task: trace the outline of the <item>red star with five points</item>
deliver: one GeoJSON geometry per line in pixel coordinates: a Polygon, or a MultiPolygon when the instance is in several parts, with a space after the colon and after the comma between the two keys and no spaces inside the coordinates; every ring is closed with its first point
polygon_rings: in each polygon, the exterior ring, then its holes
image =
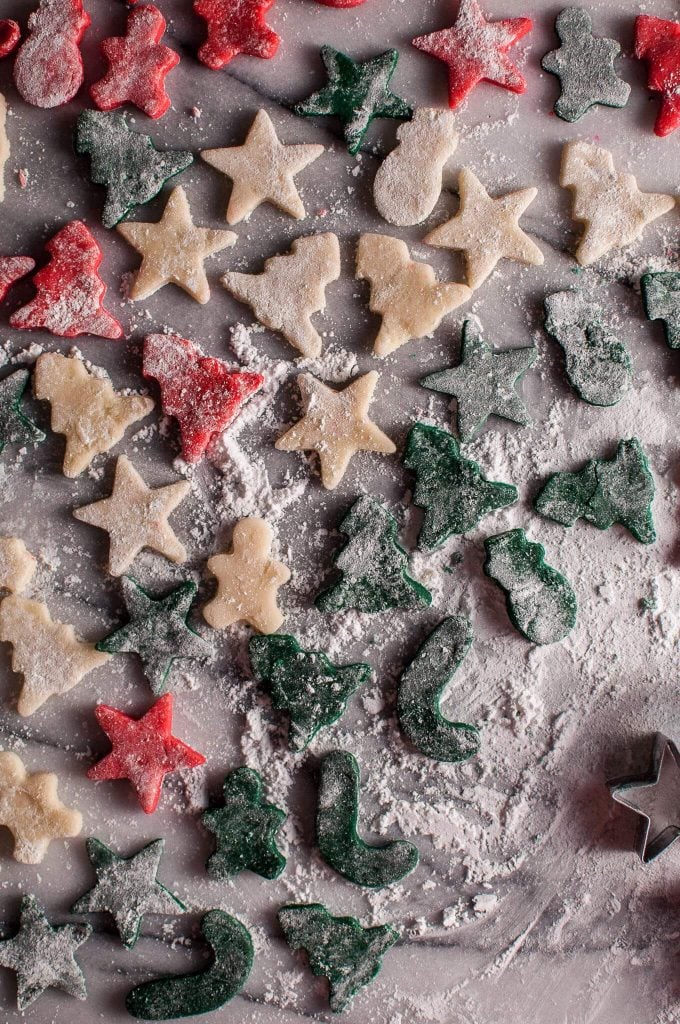
{"type": "Polygon", "coordinates": [[[643,15],[637,17],[635,23],[635,57],[649,61],[648,82],[649,89],[662,93],[661,102],[654,129],[656,134],[663,137],[675,131],[680,125],[680,23],[650,16],[643,15]]]}

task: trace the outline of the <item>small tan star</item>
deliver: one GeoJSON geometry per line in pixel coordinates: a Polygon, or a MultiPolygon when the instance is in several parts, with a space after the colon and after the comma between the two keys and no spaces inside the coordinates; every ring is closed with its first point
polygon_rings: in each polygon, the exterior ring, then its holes
{"type": "Polygon", "coordinates": [[[233,225],[247,218],[262,203],[269,202],[298,220],[305,216],[305,209],[294,182],[295,174],[317,159],[324,151],[323,145],[284,145],[279,140],[271,120],[265,110],[259,110],[249,130],[244,144],[240,146],[204,150],[199,153],[203,160],[232,179],[233,184],[226,216],[228,224],[233,225]]]}
{"type": "Polygon", "coordinates": [[[184,189],[180,186],[172,191],[160,221],[156,223],[128,222],[118,224],[117,229],[123,236],[142,256],[142,261],[129,294],[132,300],[144,300],[168,283],[174,283],[183,289],[199,303],[204,304],[209,301],[210,291],[203,264],[207,257],[235,244],[238,236],[230,231],[199,228],[194,225],[184,189]]]}
{"type": "Polygon", "coordinates": [[[505,258],[532,265],[541,265],[545,261],[542,252],[519,226],[519,218],[538,193],[535,188],[527,188],[492,198],[472,171],[464,167],[459,174],[459,188],[460,208],[455,216],[432,231],[423,239],[426,244],[464,252],[468,286],[477,289],[491,273],[500,259],[505,258]]]}
{"type": "Polygon", "coordinates": [[[0,588],[16,593],[23,591],[29,584],[34,574],[37,564],[36,558],[29,552],[21,538],[0,537],[0,588]]]}
{"type": "Polygon", "coordinates": [[[336,391],[309,374],[298,375],[297,380],[306,410],[304,417],[291,427],[275,444],[276,449],[285,451],[312,450],[317,452],[320,462],[322,484],[328,489],[334,489],[342,479],[351,459],[356,452],[363,451],[391,454],[396,451],[396,446],[369,418],[367,413],[379,376],[375,370],[356,379],[341,391],[336,391]]]}
{"type": "Polygon", "coordinates": [[[283,616],[277,604],[277,590],[290,579],[290,570],[282,563],[271,558],[272,530],[265,521],[256,517],[247,517],[237,522],[233,532],[232,552],[211,557],[206,566],[218,580],[217,594],[203,609],[204,618],[213,628],[223,629],[236,622],[243,621],[265,634],[273,633],[283,624],[283,616]]]}
{"type": "Polygon", "coordinates": [[[110,497],[73,510],[75,518],[107,531],[110,537],[109,572],[115,576],[124,575],[141,550],[148,547],[176,563],[184,562],[187,556],[186,549],[178,540],[168,521],[168,517],[190,491],[189,481],[181,481],[153,489],[148,487],[126,456],[120,456],[117,461],[113,489],[110,497]]]}
{"type": "Polygon", "coordinates": [[[77,836],[82,827],[82,815],[76,810],[66,807],[59,799],[57,793],[58,778],[54,773],[40,772],[29,775],[17,754],[3,750],[0,754],[0,825],[7,827],[14,837],[14,857],[18,862],[26,864],[38,864],[43,860],[52,839],[77,836]]]}

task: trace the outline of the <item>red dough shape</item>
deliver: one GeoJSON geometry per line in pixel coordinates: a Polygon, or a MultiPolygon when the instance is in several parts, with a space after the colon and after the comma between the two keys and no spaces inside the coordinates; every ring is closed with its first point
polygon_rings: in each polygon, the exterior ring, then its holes
{"type": "Polygon", "coordinates": [[[11,19],[0,19],[0,59],[8,56],[16,47],[20,39],[20,27],[18,23],[11,19]]]}
{"type": "Polygon", "coordinates": [[[654,129],[655,133],[662,137],[671,133],[680,126],[680,23],[642,14],[635,19],[635,57],[649,61],[648,80],[648,88],[662,94],[660,107],[654,129]]]}
{"type": "Polygon", "coordinates": [[[99,705],[94,709],[97,720],[112,743],[112,751],[87,771],[88,778],[98,781],[128,779],[136,791],[143,810],[149,815],[157,809],[165,775],[184,768],[193,768],[205,763],[205,757],[172,735],[173,695],[169,692],[155,702],[143,716],[136,719],[111,706],[99,705]]]}
{"type": "Polygon", "coordinates": [[[90,93],[95,104],[100,110],[109,111],[125,103],[132,103],[154,120],[160,118],[169,108],[170,100],[165,90],[165,76],[179,63],[180,57],[175,51],[159,43],[166,29],[166,21],[158,8],[150,3],[133,8],[128,17],[125,37],[111,37],[102,41],[101,49],[109,64],[109,70],[103,78],[91,86],[90,93]]]}
{"type": "Polygon", "coordinates": [[[92,21],[82,5],[82,0],[41,0],[39,6],[28,18],[28,34],[18,51],[14,66],[14,80],[19,93],[26,102],[42,108],[51,108],[65,104],[75,96],[83,81],[83,65],[79,45],[83,34],[92,21]]]}
{"type": "Polygon", "coordinates": [[[119,338],[123,332],[120,323],[102,307],[106,286],[97,273],[102,257],[99,247],[85,224],[80,221],[71,221],[46,243],[45,248],[51,257],[49,263],[35,274],[33,280],[37,293],[33,300],[13,313],[9,322],[12,327],[20,329],[45,329],[58,336],[70,338],[83,334],[89,334],[112,339],[119,338]]]}
{"type": "Polygon", "coordinates": [[[526,88],[526,82],[515,65],[506,55],[507,51],[533,28],[532,19],[525,17],[487,21],[476,0],[461,0],[457,19],[452,27],[414,38],[412,42],[415,47],[445,62],[449,68],[449,104],[452,109],[457,107],[480,81],[485,80],[517,93],[523,93],[526,88]]]}
{"type": "Polygon", "coordinates": [[[265,22],[265,14],[272,6],[275,0],[194,0],[193,8],[195,13],[207,22],[208,28],[207,39],[198,51],[199,60],[211,69],[218,70],[240,53],[261,58],[272,58],[278,50],[280,38],[265,22]]]}
{"type": "Polygon", "coordinates": [[[4,299],[13,283],[32,271],[35,266],[35,261],[30,257],[25,257],[21,256],[15,257],[4,257],[0,256],[0,302],[4,299]]]}
{"type": "Polygon", "coordinates": [[[156,379],[160,385],[163,412],[178,419],[180,429],[183,460],[193,464],[201,458],[212,441],[221,434],[236,417],[245,401],[263,386],[264,378],[260,373],[233,370],[217,359],[202,356],[192,342],[177,336],[161,334],[150,334],[144,340],[143,371],[144,377],[156,379]]]}

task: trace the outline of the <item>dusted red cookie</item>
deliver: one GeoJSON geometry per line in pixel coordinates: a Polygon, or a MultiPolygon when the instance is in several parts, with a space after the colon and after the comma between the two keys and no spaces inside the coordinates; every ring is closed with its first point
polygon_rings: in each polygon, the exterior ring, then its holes
{"type": "Polygon", "coordinates": [[[280,38],[265,22],[265,14],[272,6],[275,0],[194,0],[193,11],[206,21],[208,26],[207,38],[197,53],[200,61],[210,68],[217,70],[240,54],[263,58],[272,58],[278,50],[280,38]]]}
{"type": "Polygon", "coordinates": [[[649,61],[648,86],[652,91],[661,92],[661,105],[657,115],[654,131],[659,136],[665,136],[676,130],[680,125],[680,23],[642,14],[635,19],[635,57],[649,61]]]}
{"type": "Polygon", "coordinates": [[[13,283],[32,271],[35,266],[35,261],[30,257],[22,257],[24,256],[13,257],[9,256],[5,257],[0,256],[0,302],[4,299],[13,283]]]}
{"type": "Polygon", "coordinates": [[[20,39],[20,27],[18,23],[11,19],[0,19],[0,58],[8,56],[16,47],[20,39]]]}
{"type": "Polygon", "coordinates": [[[102,41],[101,49],[109,64],[109,69],[105,76],[93,85],[90,90],[93,101],[100,110],[110,111],[125,103],[130,103],[136,106],[151,118],[160,118],[170,106],[170,100],[165,90],[165,78],[169,71],[179,63],[180,58],[175,51],[159,43],[166,29],[166,21],[158,8],[151,4],[144,4],[134,8],[128,16],[126,34],[122,37],[110,37],[102,41]]]}
{"type": "Polygon", "coordinates": [[[28,35],[18,51],[14,66],[14,79],[18,92],[27,103],[44,108],[50,108],[65,104],[75,96],[83,81],[83,65],[79,45],[83,35],[91,21],[80,0],[40,0],[39,6],[28,18],[28,35]]]}
{"type": "Polygon", "coordinates": [[[217,359],[203,356],[190,341],[173,335],[151,334],[144,339],[143,375],[157,380],[160,386],[163,412],[178,419],[180,428],[183,459],[193,464],[201,458],[212,441],[218,437],[236,417],[246,400],[263,386],[264,378],[260,373],[233,370],[217,359]]]}
{"type": "Polygon", "coordinates": [[[71,221],[46,243],[45,248],[51,257],[49,263],[35,274],[33,280],[37,293],[33,300],[11,315],[10,326],[20,329],[45,329],[58,336],[70,338],[85,334],[114,339],[122,335],[122,328],[119,322],[102,307],[106,286],[97,273],[102,257],[101,250],[85,224],[80,221],[71,221]]]}

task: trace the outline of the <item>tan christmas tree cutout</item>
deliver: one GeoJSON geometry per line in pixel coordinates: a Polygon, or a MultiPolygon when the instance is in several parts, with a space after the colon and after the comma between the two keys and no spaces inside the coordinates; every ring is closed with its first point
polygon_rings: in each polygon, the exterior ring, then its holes
{"type": "Polygon", "coordinates": [[[0,588],[15,593],[19,593],[26,589],[34,574],[37,566],[37,560],[27,549],[24,543],[21,539],[10,537],[0,537],[0,588]]]}
{"type": "Polygon", "coordinates": [[[13,752],[1,751],[0,756],[0,825],[7,827],[14,837],[14,857],[18,862],[26,864],[38,864],[43,860],[51,840],[77,836],[82,829],[82,815],[76,810],[66,807],[57,796],[58,778],[54,773],[42,772],[27,774],[21,759],[13,752]]]}

